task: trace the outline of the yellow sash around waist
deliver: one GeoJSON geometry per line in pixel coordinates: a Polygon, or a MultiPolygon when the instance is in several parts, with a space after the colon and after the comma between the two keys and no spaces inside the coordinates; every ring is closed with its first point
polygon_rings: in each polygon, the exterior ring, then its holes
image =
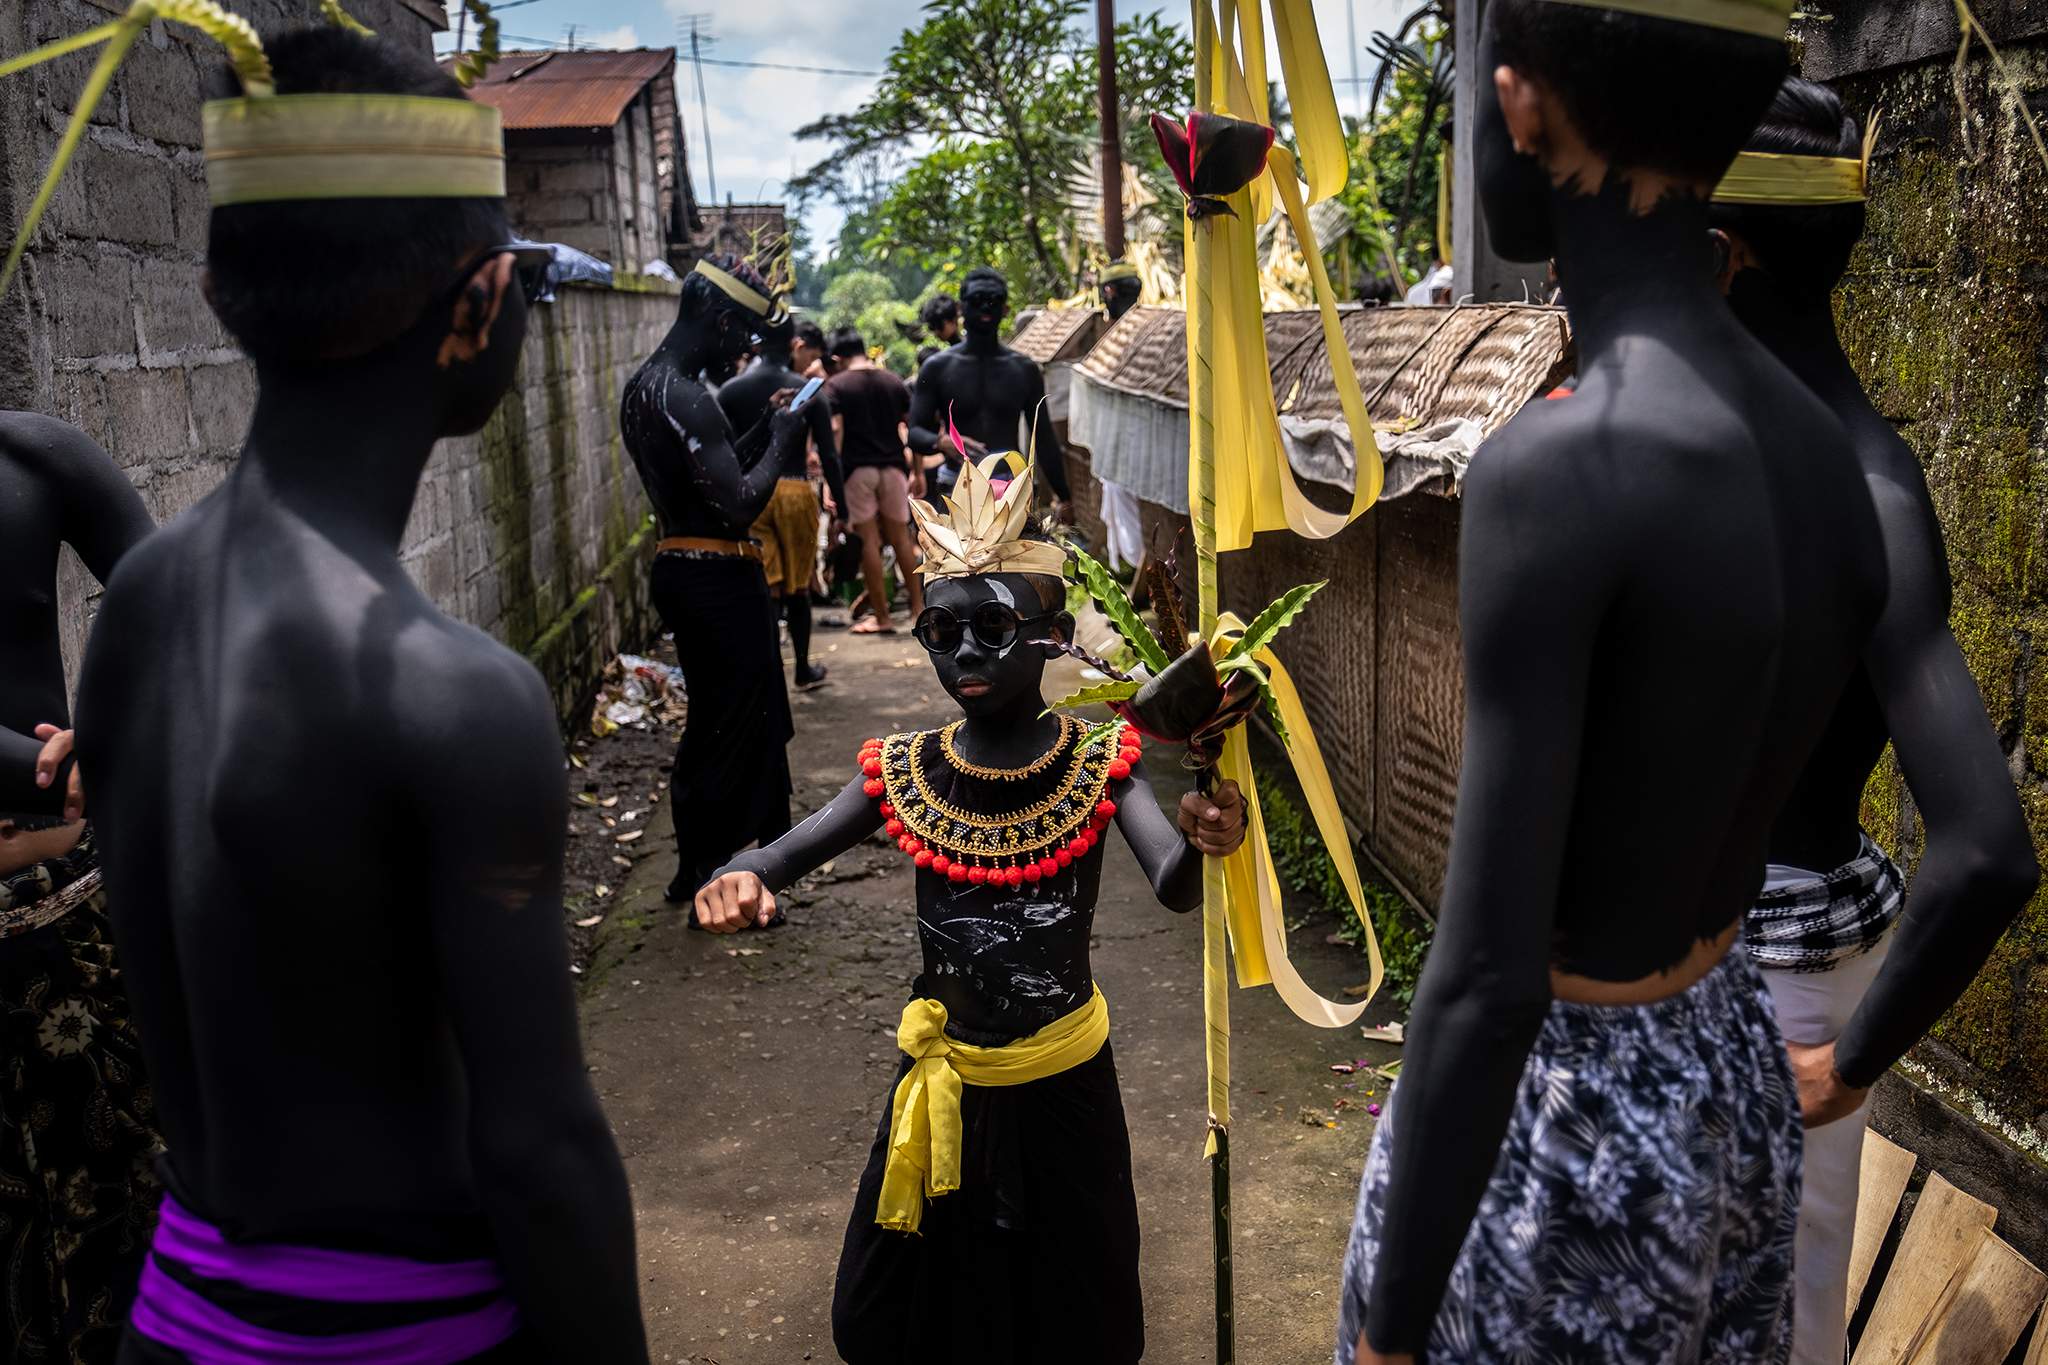
{"type": "Polygon", "coordinates": [[[1097,986],[1089,1003],[1029,1036],[1000,1047],[977,1047],[947,1037],[945,1007],[933,999],[914,999],[905,1007],[898,1030],[899,1049],[915,1060],[894,1091],[889,1144],[876,1215],[878,1225],[907,1233],[919,1231],[925,1200],[960,1188],[963,1129],[961,1107],[961,1085],[1012,1086],[1048,1078],[1091,1060],[1108,1040],[1108,1004],[1097,986]]]}

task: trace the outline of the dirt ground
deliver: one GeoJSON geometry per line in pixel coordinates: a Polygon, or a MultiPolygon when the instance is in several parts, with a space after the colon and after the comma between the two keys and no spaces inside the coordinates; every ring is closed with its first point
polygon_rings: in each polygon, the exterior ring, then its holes
{"type": "MultiPolygon", "coordinates": [[[[896,1066],[893,1030],[918,962],[908,865],[891,844],[866,843],[791,889],[786,929],[726,938],[693,933],[661,894],[675,863],[662,772],[674,735],[658,726],[589,743],[570,772],[572,792],[622,796],[614,808],[579,806],[572,869],[577,919],[603,914],[585,972],[587,1056],[634,1185],[644,1306],[655,1360],[703,1365],[772,1365],[835,1360],[828,1323],[833,1277],[850,1201],[896,1066]],[[656,798],[629,823],[603,825],[648,798],[656,798]]],[[[1233,993],[1238,1360],[1248,1365],[1305,1365],[1330,1357],[1336,1277],[1371,1122],[1362,1111],[1378,1082],[1331,1066],[1392,1060],[1396,1049],[1297,1023],[1268,989],[1233,993]]],[[[1096,923],[1095,970],[1110,1003],[1139,1192],[1150,1360],[1187,1365],[1214,1358],[1208,1171],[1201,1159],[1204,1117],[1199,915],[1175,916],[1157,905],[1127,849],[1111,840],[1096,923]]],[[[833,683],[793,699],[798,733],[791,750],[798,817],[826,801],[852,774],[856,750],[868,735],[941,723],[954,713],[914,641],[819,631],[816,647],[833,683]]],[[[1328,995],[1365,978],[1355,951],[1325,943],[1331,922],[1312,916],[1292,933],[1295,960],[1328,995]]]]}

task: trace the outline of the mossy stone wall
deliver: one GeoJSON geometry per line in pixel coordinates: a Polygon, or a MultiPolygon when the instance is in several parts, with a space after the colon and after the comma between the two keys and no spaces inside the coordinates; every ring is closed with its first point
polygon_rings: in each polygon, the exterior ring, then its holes
{"type": "MultiPolygon", "coordinates": [[[[1825,72],[1859,118],[1881,108],[1882,132],[1873,169],[1868,231],[1836,300],[1842,337],[1875,402],[1918,453],[1945,530],[1955,589],[1952,623],[2008,754],[2044,863],[2048,863],[2048,674],[2036,660],[2037,642],[2048,642],[2048,450],[2048,212],[2048,174],[2012,99],[2003,93],[1980,49],[1955,80],[1950,45],[1941,57],[1863,74],[1825,72]]],[[[1979,1097],[2000,1126],[2039,1153],[2048,1137],[2048,889],[2044,887],[1916,1059],[1979,1097]]],[[[1867,792],[1865,816],[1869,829],[1909,867],[1921,851],[1922,827],[1894,760],[1888,757],[1867,792]]],[[[2002,47],[2010,75],[2035,109],[2048,103],[2048,40],[2026,39],[2002,47]]]]}

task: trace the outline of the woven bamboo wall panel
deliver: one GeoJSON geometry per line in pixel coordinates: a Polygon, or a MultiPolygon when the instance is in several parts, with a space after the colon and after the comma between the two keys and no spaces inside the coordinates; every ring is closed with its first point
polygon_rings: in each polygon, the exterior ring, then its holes
{"type": "Polygon", "coordinates": [[[1370,842],[1376,819],[1374,784],[1372,780],[1376,692],[1374,674],[1377,582],[1375,549],[1380,513],[1364,518],[1330,541],[1311,542],[1283,533],[1261,534],[1249,550],[1224,556],[1220,562],[1223,604],[1246,620],[1283,592],[1300,584],[1327,579],[1328,584],[1283,636],[1277,651],[1298,688],[1328,766],[1346,819],[1370,842]]]}
{"type": "Polygon", "coordinates": [[[1382,505],[1372,514],[1378,521],[1377,723],[1374,768],[1376,821],[1371,836],[1373,849],[1404,886],[1433,910],[1440,903],[1461,757],[1464,708],[1461,635],[1457,607],[1458,503],[1420,495],[1382,505]]]}
{"type": "Polygon", "coordinates": [[[1067,442],[1064,422],[1054,425],[1061,438],[1067,456],[1066,465],[1077,529],[1091,551],[1099,551],[1106,546],[1106,529],[1101,516],[1101,487],[1092,470],[1092,457],[1087,449],[1067,442]]]}

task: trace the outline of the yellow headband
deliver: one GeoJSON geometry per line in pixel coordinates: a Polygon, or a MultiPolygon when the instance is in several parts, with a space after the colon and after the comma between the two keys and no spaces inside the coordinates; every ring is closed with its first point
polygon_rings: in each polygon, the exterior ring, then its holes
{"type": "Polygon", "coordinates": [[[1790,206],[1862,203],[1866,198],[1865,165],[1860,159],[1742,152],[1711,195],[1716,203],[1790,206]]]}
{"type": "Polygon", "coordinates": [[[210,201],[215,208],[248,203],[366,198],[504,198],[504,157],[499,110],[486,105],[451,98],[369,94],[299,94],[209,101],[203,108],[203,135],[210,201]]]}
{"type": "Polygon", "coordinates": [[[1552,0],[1553,3],[1567,3],[1743,33],[1773,41],[1783,40],[1788,27],[1795,0],[1552,0]]]}
{"type": "Polygon", "coordinates": [[[1104,285],[1125,279],[1136,280],[1140,278],[1139,273],[1135,266],[1122,262],[1115,262],[1104,267],[1099,276],[1099,284],[1104,285]]]}
{"type": "Polygon", "coordinates": [[[1740,154],[1711,197],[1718,203],[1776,206],[1814,206],[1859,203],[1867,200],[1869,163],[1879,129],[1879,112],[1873,112],[1866,125],[1860,158],[1811,156],[1746,151],[1740,154]]]}
{"type": "Polygon", "coordinates": [[[694,272],[705,277],[730,298],[771,325],[778,325],[787,318],[787,311],[777,303],[723,269],[700,258],[693,267],[694,272]]]}

